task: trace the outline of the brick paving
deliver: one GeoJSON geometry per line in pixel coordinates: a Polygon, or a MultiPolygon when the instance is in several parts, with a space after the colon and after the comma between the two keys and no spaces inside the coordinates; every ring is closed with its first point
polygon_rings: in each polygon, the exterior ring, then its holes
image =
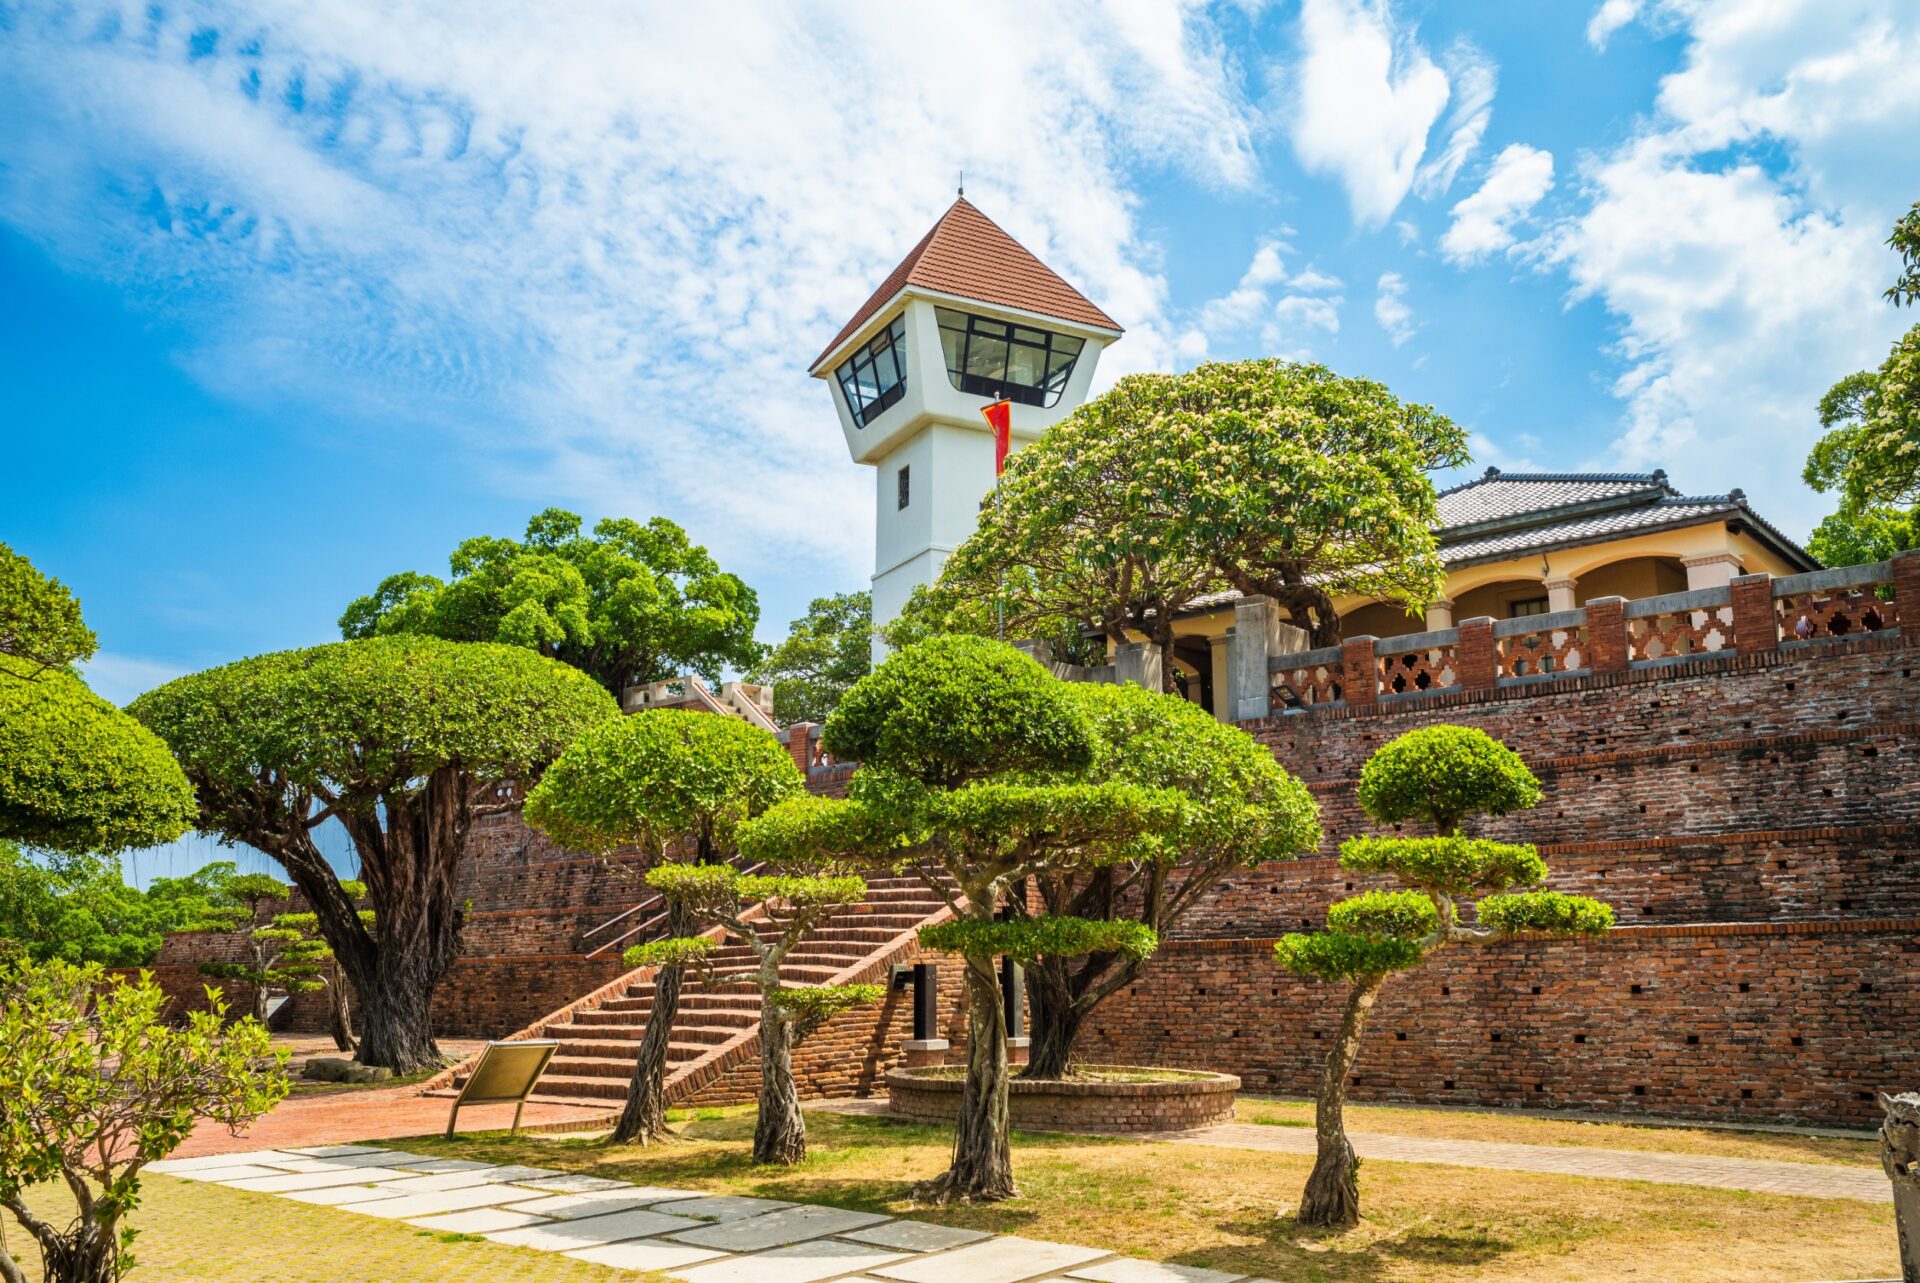
{"type": "MultiPolygon", "coordinates": [[[[1619,1150],[1597,1147],[1536,1145],[1349,1132],[1349,1138],[1360,1158],[1608,1179],[1690,1185],[1812,1197],[1891,1202],[1891,1186],[1878,1168],[1619,1150]]],[[[1316,1142],[1311,1128],[1228,1123],[1193,1130],[1128,1133],[1132,1139],[1308,1155],[1315,1154],[1316,1142]]],[[[879,1098],[819,1102],[808,1107],[844,1113],[888,1117],[887,1101],[879,1098]]]]}
{"type": "Polygon", "coordinates": [[[812,1283],[855,1276],[900,1283],[1269,1283],[1237,1273],[1133,1260],[1099,1248],[964,1231],[876,1214],[594,1179],[593,1192],[554,1196],[567,1174],[522,1166],[447,1168],[447,1162],[377,1146],[355,1144],[244,1151],[170,1159],[150,1165],[150,1172],[253,1192],[253,1196],[309,1202],[321,1197],[335,1213],[390,1220],[442,1234],[479,1235],[499,1244],[625,1270],[654,1271],[690,1283],[812,1283]]]}
{"type": "MultiPolygon", "coordinates": [[[[181,1158],[273,1148],[321,1146],[347,1136],[370,1139],[388,1139],[439,1133],[445,1130],[451,1100],[424,1096],[416,1086],[341,1091],[291,1097],[237,1137],[216,1124],[202,1123],[174,1154],[181,1158]]],[[[537,1096],[524,1108],[522,1129],[591,1126],[608,1120],[608,1111],[540,1100],[537,1096]]],[[[459,1116],[459,1132],[503,1130],[513,1122],[512,1104],[465,1106],[459,1116]]]]}

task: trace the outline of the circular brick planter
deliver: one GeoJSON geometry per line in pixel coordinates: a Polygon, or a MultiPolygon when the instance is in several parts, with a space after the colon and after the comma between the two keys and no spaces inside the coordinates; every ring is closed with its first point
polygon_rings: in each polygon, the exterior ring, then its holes
{"type": "MultiPolygon", "coordinates": [[[[1010,1084],[1010,1111],[1013,1127],[1041,1130],[1135,1132],[1188,1129],[1231,1120],[1240,1078],[1229,1074],[1122,1067],[1092,1066],[1090,1070],[1115,1069],[1168,1075],[1151,1081],[1125,1082],[1091,1080],[1035,1081],[1014,1077],[1010,1084]]],[[[886,1076],[892,1114],[926,1121],[952,1121],[956,1116],[964,1082],[951,1066],[943,1069],[891,1069],[886,1076]]]]}

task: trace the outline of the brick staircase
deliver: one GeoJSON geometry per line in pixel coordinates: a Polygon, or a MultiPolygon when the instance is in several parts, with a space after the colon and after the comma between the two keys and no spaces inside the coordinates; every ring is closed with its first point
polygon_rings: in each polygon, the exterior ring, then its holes
{"type": "MultiPolygon", "coordinates": [[[[516,1034],[512,1038],[553,1038],[561,1044],[533,1099],[617,1110],[623,1101],[654,998],[652,969],[635,972],[516,1034]]],[[[948,906],[916,877],[869,878],[867,900],[839,911],[800,944],[781,967],[788,984],[886,983],[891,964],[912,952],[919,927],[948,916],[948,906]]],[[[685,981],[669,1046],[665,1092],[669,1104],[684,1100],[731,1068],[758,1055],[759,994],[752,981],[709,986],[690,974],[685,981]]],[[[752,967],[753,953],[744,943],[716,950],[715,957],[721,969],[752,967]]],[[[468,1062],[429,1085],[449,1095],[465,1080],[468,1062]]]]}

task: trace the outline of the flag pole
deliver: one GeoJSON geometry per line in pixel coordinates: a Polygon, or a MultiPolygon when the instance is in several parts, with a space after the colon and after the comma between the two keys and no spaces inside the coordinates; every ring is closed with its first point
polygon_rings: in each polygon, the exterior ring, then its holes
{"type": "MultiPolygon", "coordinates": [[[[1001,481],[1010,447],[1010,426],[1011,400],[1003,399],[982,407],[982,413],[994,435],[995,455],[995,478],[993,490],[996,524],[1002,520],[1001,481]]],[[[1006,570],[1003,564],[1000,574],[996,602],[996,638],[1004,643],[1004,626],[1006,570]]]]}

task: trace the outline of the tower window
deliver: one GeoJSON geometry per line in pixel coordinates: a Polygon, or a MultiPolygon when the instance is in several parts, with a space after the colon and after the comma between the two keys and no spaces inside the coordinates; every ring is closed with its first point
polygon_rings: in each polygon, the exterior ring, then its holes
{"type": "Polygon", "coordinates": [[[936,312],[945,360],[952,385],[963,392],[1049,408],[1058,402],[1084,344],[1081,339],[937,307],[936,312]]]}
{"type": "Polygon", "coordinates": [[[902,465],[897,472],[897,508],[903,510],[909,506],[910,498],[910,473],[909,466],[902,465]]]}
{"type": "Polygon", "coordinates": [[[903,314],[839,366],[835,372],[850,410],[858,426],[866,426],[903,398],[906,385],[905,327],[903,314]]]}

